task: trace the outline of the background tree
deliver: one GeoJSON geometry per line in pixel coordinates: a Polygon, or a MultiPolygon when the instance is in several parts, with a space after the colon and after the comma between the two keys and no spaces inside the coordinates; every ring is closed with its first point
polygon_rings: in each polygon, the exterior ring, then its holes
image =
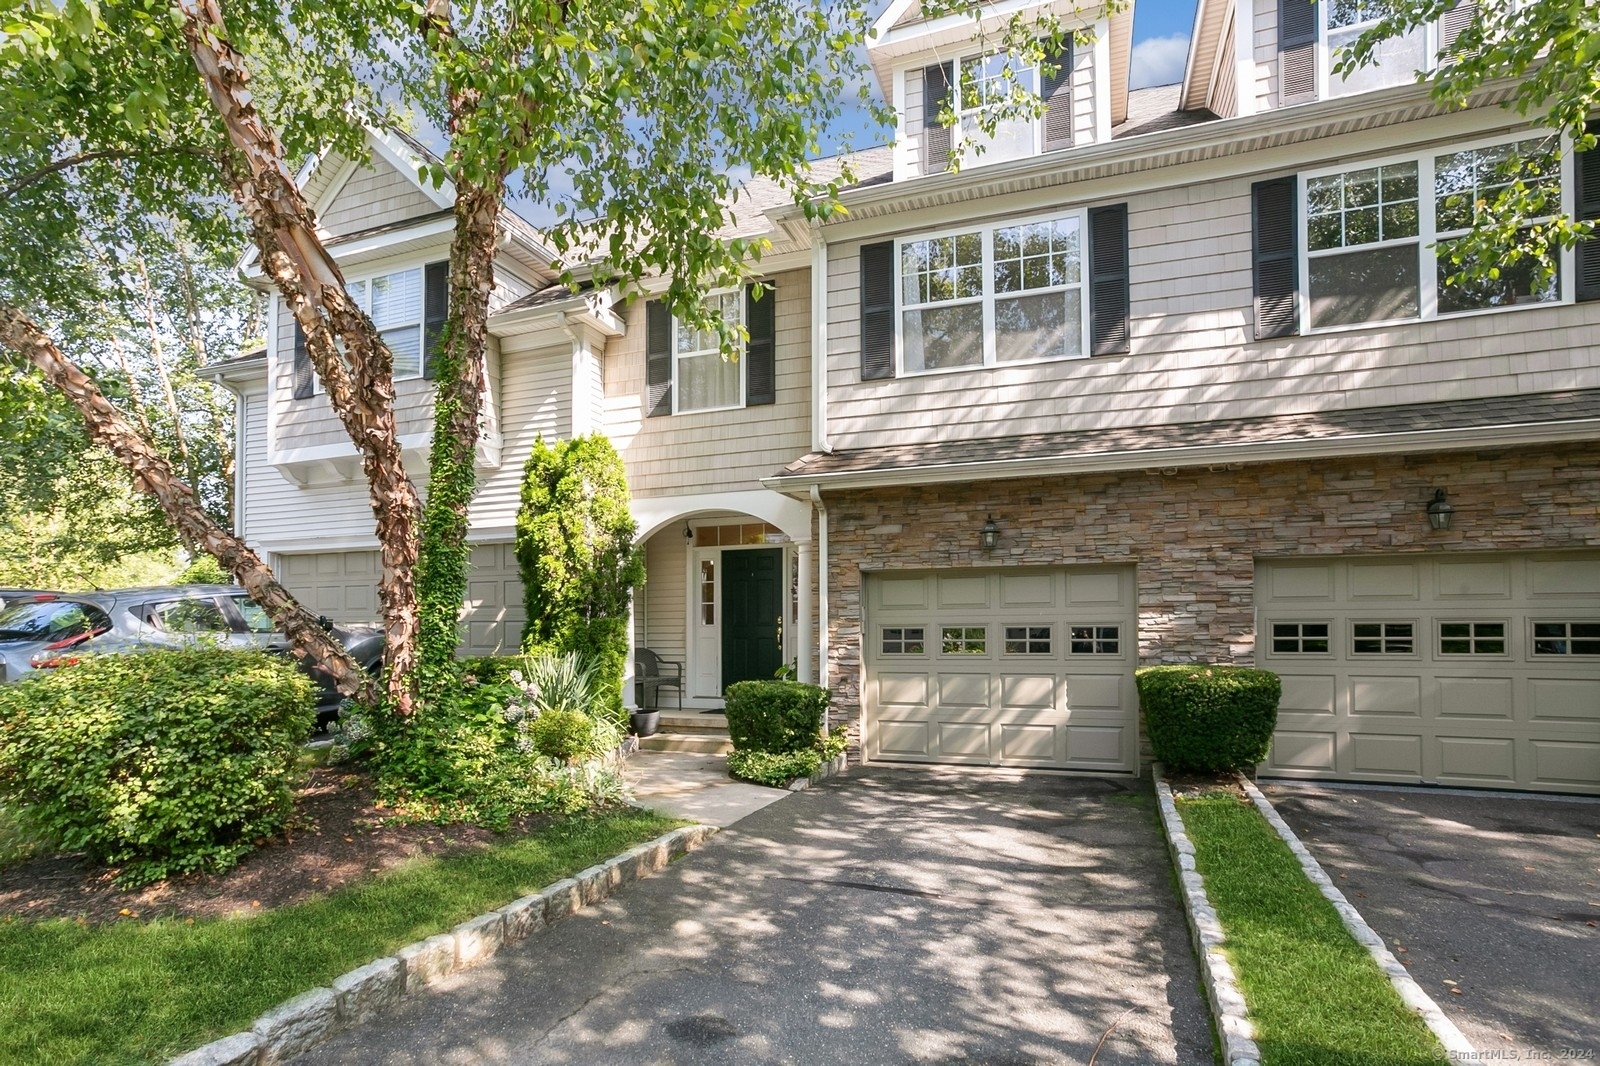
{"type": "Polygon", "coordinates": [[[621,719],[621,687],[626,665],[632,592],[646,580],[643,549],[635,542],[637,527],[629,509],[629,495],[623,461],[607,436],[596,434],[548,445],[538,438],[526,464],[516,528],[516,549],[526,608],[523,651],[576,652],[596,667],[612,716],[621,719]]]}
{"type": "MultiPolygon", "coordinates": [[[[1437,71],[1417,75],[1431,84],[1432,99],[1451,109],[1465,108],[1477,93],[1499,82],[1515,83],[1514,93],[1504,106],[1565,140],[1570,151],[1589,151],[1597,144],[1589,122],[1600,108],[1600,7],[1591,0],[1385,0],[1382,17],[1335,58],[1335,73],[1346,74],[1377,61],[1381,44],[1426,26],[1451,12],[1463,23],[1450,51],[1440,55],[1437,71]]],[[[1458,271],[1450,281],[1493,281],[1509,268],[1533,269],[1536,284],[1554,277],[1558,252],[1594,235],[1596,221],[1564,212],[1558,182],[1540,181],[1549,177],[1549,161],[1514,152],[1501,166],[1508,183],[1494,197],[1474,204],[1472,232],[1451,242],[1447,255],[1458,271]]]]}

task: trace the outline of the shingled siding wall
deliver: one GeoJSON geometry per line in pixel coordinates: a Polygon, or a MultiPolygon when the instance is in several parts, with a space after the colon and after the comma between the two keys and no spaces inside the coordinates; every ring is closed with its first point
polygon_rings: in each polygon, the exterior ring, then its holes
{"type": "Polygon", "coordinates": [[[1110,474],[827,493],[830,516],[830,655],[834,718],[860,722],[862,574],[871,571],[967,567],[1135,564],[1138,576],[1140,664],[1200,661],[1254,663],[1254,569],[1257,558],[1421,552],[1568,549],[1600,546],[1600,442],[1507,451],[1276,463],[1225,470],[1110,474]],[[1436,488],[1445,487],[1456,511],[1452,530],[1433,532],[1425,519],[1424,507],[1436,488]],[[991,512],[1001,532],[993,553],[980,551],[977,532],[991,512]]]}

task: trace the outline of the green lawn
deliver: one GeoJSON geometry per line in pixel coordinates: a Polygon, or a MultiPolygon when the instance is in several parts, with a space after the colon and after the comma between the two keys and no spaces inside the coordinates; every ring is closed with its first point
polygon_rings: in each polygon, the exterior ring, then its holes
{"type": "Polygon", "coordinates": [[[1297,860],[1254,807],[1229,794],[1176,800],[1196,853],[1196,864],[1224,928],[1227,950],[1248,1005],[1265,1066],[1418,1066],[1446,1063],[1445,1051],[1420,1019],[1407,1009],[1368,952],[1347,933],[1334,909],[1304,874],[1297,860]]]}
{"type": "Polygon", "coordinates": [[[298,993],[327,984],[340,974],[594,864],[683,824],[625,807],[613,812],[566,819],[535,835],[508,841],[478,853],[416,862],[330,896],[248,918],[230,920],[127,922],[89,928],[64,919],[39,923],[0,919],[0,1063],[113,1065],[154,1062],[248,1027],[261,1012],[298,993]]]}

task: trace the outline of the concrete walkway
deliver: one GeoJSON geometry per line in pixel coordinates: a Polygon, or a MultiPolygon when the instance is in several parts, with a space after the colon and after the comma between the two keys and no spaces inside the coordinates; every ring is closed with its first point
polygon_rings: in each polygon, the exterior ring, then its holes
{"type": "Polygon", "coordinates": [[[626,775],[634,790],[636,805],[657,810],[667,815],[724,828],[790,794],[786,791],[733,780],[727,773],[726,756],[671,752],[639,751],[628,757],[626,775]]]}
{"type": "Polygon", "coordinates": [[[1212,1063],[1212,1036],[1147,783],[1056,777],[1008,779],[992,775],[870,768],[856,770],[749,815],[691,855],[423,997],[296,1060],[299,1066],[426,1064],[913,1064],[1063,1064],[1196,1066],[1212,1063]]]}
{"type": "Polygon", "coordinates": [[[1600,1053],[1600,800],[1409,789],[1354,788],[1262,783],[1267,796],[1351,902],[1476,1048],[1494,1055],[1554,1061],[1594,1061],[1600,1053]]]}

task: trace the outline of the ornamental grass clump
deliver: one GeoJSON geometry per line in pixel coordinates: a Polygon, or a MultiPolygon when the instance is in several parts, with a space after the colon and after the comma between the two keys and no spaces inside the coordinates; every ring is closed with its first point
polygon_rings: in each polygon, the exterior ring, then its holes
{"type": "Polygon", "coordinates": [[[1248,770],[1266,758],[1275,726],[1281,691],[1281,680],[1271,671],[1235,666],[1210,665],[1152,666],[1135,672],[1140,701],[1155,758],[1175,770],[1210,772],[1248,770]]]}
{"type": "Polygon", "coordinates": [[[291,815],[298,754],[316,719],[313,682],[284,659],[256,651],[193,647],[89,658],[75,665],[32,673],[14,685],[0,687],[0,805],[18,812],[57,849],[84,852],[94,861],[118,867],[118,886],[135,887],[184,873],[230,869],[261,838],[275,834],[291,815]]]}

